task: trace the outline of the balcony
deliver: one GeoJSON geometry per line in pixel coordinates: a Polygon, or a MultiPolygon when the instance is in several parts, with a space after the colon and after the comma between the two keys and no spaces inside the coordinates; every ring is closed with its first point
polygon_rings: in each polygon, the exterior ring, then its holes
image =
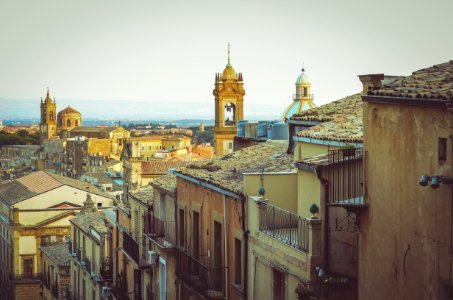
{"type": "Polygon", "coordinates": [[[103,280],[112,280],[113,278],[113,265],[111,260],[110,257],[105,257],[102,261],[101,263],[100,274],[103,280]]]}
{"type": "Polygon", "coordinates": [[[40,273],[22,273],[24,274],[15,275],[11,275],[11,279],[15,281],[41,281],[42,279],[42,274],[40,273]]]}
{"type": "Polygon", "coordinates": [[[140,259],[139,252],[139,247],[138,242],[133,239],[127,232],[123,232],[123,250],[128,256],[134,260],[136,264],[138,264],[140,259]]]}
{"type": "Polygon", "coordinates": [[[90,276],[91,276],[93,270],[92,269],[92,263],[90,259],[86,258],[85,259],[85,269],[90,276]]]}
{"type": "Polygon", "coordinates": [[[358,300],[357,280],[356,279],[343,276],[334,275],[330,274],[330,275],[320,279],[319,281],[310,284],[314,295],[316,295],[317,299],[322,299],[347,300],[358,300]]]}
{"type": "Polygon", "coordinates": [[[225,289],[224,285],[225,267],[213,268],[209,268],[198,259],[182,251],[178,251],[176,274],[179,280],[183,281],[185,284],[198,292],[208,299],[225,299],[225,289]]]}
{"type": "Polygon", "coordinates": [[[163,248],[173,248],[176,244],[176,229],[175,222],[171,221],[163,220],[156,216],[155,216],[153,212],[149,212],[144,214],[143,218],[144,230],[144,234],[148,235],[153,241],[163,248]]]}
{"type": "Polygon", "coordinates": [[[259,206],[259,231],[264,233],[290,246],[302,251],[307,252],[309,251],[309,228],[310,222],[306,219],[302,218],[295,214],[266,203],[261,203],[259,206]]]}
{"type": "Polygon", "coordinates": [[[80,248],[76,250],[76,258],[78,262],[82,265],[84,264],[85,258],[85,251],[82,249],[80,248]]]}
{"type": "Polygon", "coordinates": [[[51,288],[51,292],[54,297],[58,299],[59,297],[59,288],[58,283],[54,283],[56,284],[53,284],[51,288]]]}
{"type": "Polygon", "coordinates": [[[50,274],[48,273],[44,273],[42,277],[42,281],[44,286],[49,290],[51,289],[50,282],[50,274]]]}
{"type": "Polygon", "coordinates": [[[328,154],[328,162],[327,177],[328,185],[327,202],[329,206],[339,206],[348,209],[348,208],[367,207],[366,201],[366,152],[361,148],[346,148],[344,149],[331,150],[328,154]]]}

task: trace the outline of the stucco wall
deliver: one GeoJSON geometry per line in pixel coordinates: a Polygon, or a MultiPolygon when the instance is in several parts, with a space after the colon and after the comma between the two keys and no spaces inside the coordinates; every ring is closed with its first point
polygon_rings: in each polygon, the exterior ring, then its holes
{"type": "Polygon", "coordinates": [[[299,189],[298,190],[298,209],[297,213],[298,215],[306,218],[312,216],[309,210],[312,204],[316,204],[319,209],[319,216],[324,213],[322,212],[321,197],[321,182],[315,174],[299,169],[298,172],[297,177],[299,189]]]}
{"type": "Polygon", "coordinates": [[[452,187],[444,184],[440,188],[422,187],[418,184],[420,174],[437,174],[452,175],[452,140],[448,137],[452,134],[453,118],[447,111],[433,108],[364,103],[364,129],[365,147],[368,151],[368,212],[363,216],[359,250],[359,299],[443,299],[439,293],[446,290],[441,281],[449,280],[449,263],[451,263],[450,243],[452,210],[452,187]],[[447,161],[441,165],[437,160],[437,142],[439,137],[447,138],[447,161]]]}
{"type": "MultiPolygon", "coordinates": [[[[276,173],[272,174],[266,173],[263,174],[263,184],[266,192],[265,197],[269,199],[269,203],[283,209],[296,213],[298,209],[297,196],[297,181],[298,176],[296,172],[290,173],[276,173]]],[[[261,186],[261,174],[244,174],[243,180],[244,184],[244,194],[248,196],[258,195],[258,192],[261,186]]]]}

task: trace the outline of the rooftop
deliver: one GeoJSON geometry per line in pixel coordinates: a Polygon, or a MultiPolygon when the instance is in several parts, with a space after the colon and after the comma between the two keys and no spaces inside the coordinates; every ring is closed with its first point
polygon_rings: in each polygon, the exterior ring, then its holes
{"type": "Polygon", "coordinates": [[[62,110],[58,113],[58,115],[63,114],[69,114],[73,113],[80,114],[80,112],[69,106],[68,107],[62,110]]]}
{"type": "Polygon", "coordinates": [[[141,163],[142,173],[142,174],[146,175],[159,174],[166,174],[168,173],[168,169],[184,167],[188,165],[190,163],[186,161],[181,161],[167,160],[163,161],[159,160],[154,160],[156,161],[145,161],[141,163]]]}
{"type": "Polygon", "coordinates": [[[39,172],[34,172],[14,180],[13,181],[0,186],[0,200],[10,205],[12,205],[35,196],[65,185],[101,196],[111,198],[111,197],[90,184],[89,183],[66,177],[47,171],[37,171],[39,172]]]}
{"type": "Polygon", "coordinates": [[[404,77],[385,85],[377,90],[371,91],[367,94],[377,96],[398,97],[420,99],[430,99],[453,100],[453,59],[448,62],[436,65],[413,72],[410,76],[404,77]]]}
{"type": "Polygon", "coordinates": [[[70,265],[71,256],[68,250],[68,243],[66,242],[60,242],[52,244],[45,246],[41,246],[41,250],[44,254],[44,255],[48,257],[51,262],[60,267],[69,267],[70,265]]]}
{"type": "Polygon", "coordinates": [[[171,174],[167,174],[156,179],[151,182],[150,185],[158,189],[160,189],[168,192],[169,193],[174,194],[176,191],[176,176],[171,174]]]}
{"type": "Polygon", "coordinates": [[[190,165],[188,167],[180,169],[178,173],[197,179],[222,188],[236,194],[240,194],[244,191],[242,181],[244,173],[275,172],[281,172],[293,170],[293,155],[286,153],[288,145],[287,141],[269,141],[263,143],[242,149],[219,158],[190,165]]]}
{"type": "Polygon", "coordinates": [[[134,191],[131,191],[130,194],[132,197],[145,204],[147,204],[147,205],[152,203],[154,199],[154,191],[153,187],[147,187],[145,188],[140,188],[134,191]]]}
{"type": "Polygon", "coordinates": [[[331,121],[338,117],[341,117],[347,114],[350,114],[362,110],[362,102],[361,95],[362,94],[358,93],[329,103],[318,107],[307,110],[297,114],[293,114],[292,120],[311,121],[315,121],[324,122],[331,121]]]}
{"type": "Polygon", "coordinates": [[[308,128],[310,129],[299,131],[297,134],[298,137],[311,138],[311,139],[336,141],[350,143],[363,143],[363,112],[361,96],[360,94],[356,94],[302,113],[292,119],[303,120],[315,120],[324,122],[308,128]]]}
{"type": "Polygon", "coordinates": [[[76,133],[109,133],[119,128],[117,127],[92,127],[78,126],[80,127],[76,127],[69,131],[76,133]]]}
{"type": "Polygon", "coordinates": [[[71,219],[70,222],[82,230],[86,234],[90,234],[90,227],[94,228],[98,233],[107,233],[111,224],[106,216],[103,211],[89,211],[83,210],[75,216],[77,217],[71,219]]]}

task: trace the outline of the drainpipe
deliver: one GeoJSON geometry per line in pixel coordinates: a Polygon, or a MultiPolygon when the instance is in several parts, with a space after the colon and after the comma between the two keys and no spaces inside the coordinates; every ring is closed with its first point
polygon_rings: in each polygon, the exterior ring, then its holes
{"type": "Polygon", "coordinates": [[[244,280],[243,284],[244,288],[244,300],[247,300],[248,296],[247,286],[248,278],[248,246],[249,232],[248,227],[246,223],[247,218],[246,217],[245,207],[246,203],[246,199],[245,196],[242,202],[242,227],[244,234],[244,280]]]}
{"type": "Polygon", "coordinates": [[[225,264],[225,294],[227,300],[228,298],[228,266],[228,253],[227,240],[228,242],[227,233],[227,225],[226,227],[227,221],[226,216],[227,212],[226,207],[226,197],[227,196],[223,195],[223,208],[224,212],[223,216],[224,220],[224,237],[225,239],[224,244],[224,248],[225,258],[224,256],[225,264]]]}
{"type": "Polygon", "coordinates": [[[327,271],[328,269],[330,254],[330,247],[329,226],[329,208],[327,204],[328,202],[329,191],[328,188],[328,181],[322,178],[322,167],[318,167],[316,170],[316,174],[318,178],[324,186],[324,203],[323,207],[324,211],[324,217],[325,221],[323,222],[324,224],[324,246],[323,257],[326,265],[325,268],[327,271]]]}

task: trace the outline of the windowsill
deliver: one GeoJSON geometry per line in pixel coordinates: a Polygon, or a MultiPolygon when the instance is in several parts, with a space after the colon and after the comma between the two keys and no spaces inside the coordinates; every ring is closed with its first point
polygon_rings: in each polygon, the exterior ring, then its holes
{"type": "Polygon", "coordinates": [[[234,283],[231,283],[231,284],[236,290],[242,294],[244,294],[244,290],[242,285],[234,283]]]}

